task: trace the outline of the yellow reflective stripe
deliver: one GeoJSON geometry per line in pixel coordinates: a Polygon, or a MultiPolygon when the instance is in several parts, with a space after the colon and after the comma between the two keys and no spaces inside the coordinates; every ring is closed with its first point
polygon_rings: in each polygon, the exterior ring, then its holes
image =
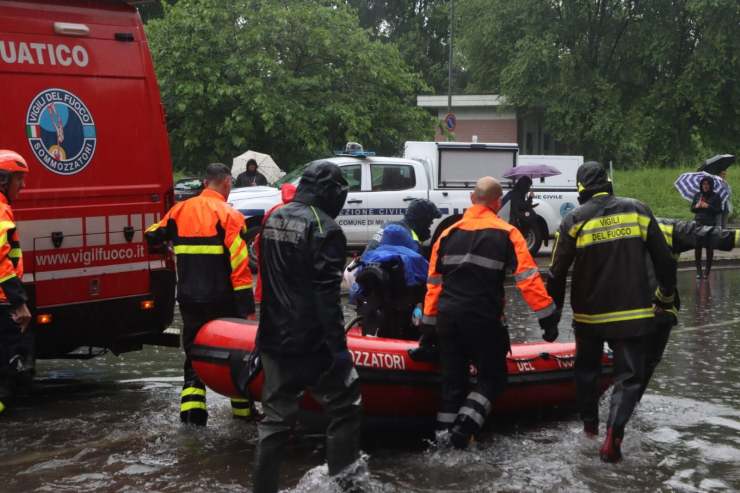
{"type": "Polygon", "coordinates": [[[13,273],[1,278],[0,279],[0,283],[2,283],[12,278],[17,277],[15,273],[13,273]]]}
{"type": "Polygon", "coordinates": [[[199,388],[195,387],[190,387],[183,389],[181,392],[181,397],[184,397],[192,395],[196,395],[205,396],[206,394],[206,390],[204,389],[199,388]]]}
{"type": "Polygon", "coordinates": [[[673,225],[669,224],[664,224],[658,223],[659,227],[661,230],[669,247],[673,248],[672,247],[673,225]]]}
{"type": "Polygon", "coordinates": [[[238,408],[232,408],[232,410],[233,416],[246,417],[252,416],[251,415],[251,408],[246,408],[242,409],[238,408]]]}
{"type": "Polygon", "coordinates": [[[231,256],[231,267],[233,271],[248,258],[248,250],[245,244],[244,246],[236,256],[231,256]]]}
{"type": "Polygon", "coordinates": [[[244,242],[240,235],[238,234],[237,234],[229,249],[231,257],[234,257],[238,252],[240,248],[244,243],[244,242]]]}
{"type": "Polygon", "coordinates": [[[249,284],[238,286],[233,287],[233,291],[239,291],[252,288],[252,284],[251,283],[249,284]]]}
{"type": "Polygon", "coordinates": [[[584,222],[582,221],[573,225],[568,231],[569,236],[573,237],[571,238],[576,238],[579,229],[580,229],[584,222]]]}
{"type": "Polygon", "coordinates": [[[8,256],[11,258],[19,258],[22,256],[22,252],[21,248],[14,248],[9,251],[8,256]]]}
{"type": "Polygon", "coordinates": [[[578,236],[576,243],[577,248],[583,248],[593,244],[628,238],[639,237],[645,241],[647,237],[647,231],[651,218],[634,212],[630,213],[617,214],[595,218],[585,222],[580,230],[577,234],[578,236]]]}
{"type": "Polygon", "coordinates": [[[412,229],[411,232],[413,241],[420,242],[419,238],[416,232],[412,229]]]}
{"type": "Polygon", "coordinates": [[[0,413],[4,412],[4,411],[6,408],[5,404],[1,401],[0,402],[0,413]]]}
{"type": "Polygon", "coordinates": [[[654,317],[654,312],[652,307],[644,308],[620,311],[598,314],[591,314],[573,313],[573,319],[577,322],[588,324],[598,324],[641,319],[654,317]]]}
{"type": "Polygon", "coordinates": [[[201,409],[207,412],[207,406],[205,402],[197,401],[192,401],[188,402],[182,403],[180,407],[180,411],[183,412],[189,411],[195,409],[201,409]]]}
{"type": "Polygon", "coordinates": [[[175,254],[223,254],[225,250],[222,245],[178,245],[174,247],[175,254]]]}
{"type": "Polygon", "coordinates": [[[250,403],[250,400],[245,398],[232,398],[230,399],[232,404],[237,403],[250,403]]]}
{"type": "Polygon", "coordinates": [[[154,223],[146,229],[146,232],[152,232],[160,228],[160,223],[154,223]]]}
{"type": "Polygon", "coordinates": [[[674,301],[675,296],[674,295],[666,296],[659,287],[657,287],[655,292],[655,296],[660,302],[665,303],[673,303],[674,301]]]}
{"type": "Polygon", "coordinates": [[[311,205],[310,207],[317,221],[319,228],[320,233],[324,234],[323,233],[323,228],[321,222],[317,213],[314,207],[314,206],[311,205]]]}
{"type": "Polygon", "coordinates": [[[17,226],[11,221],[0,221],[0,230],[7,230],[15,228],[17,226]]]}

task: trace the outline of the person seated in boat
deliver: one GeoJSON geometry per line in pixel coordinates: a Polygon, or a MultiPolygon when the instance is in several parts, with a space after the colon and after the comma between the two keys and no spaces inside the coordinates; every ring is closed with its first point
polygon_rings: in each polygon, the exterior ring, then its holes
{"type": "Polygon", "coordinates": [[[382,237],[377,247],[364,253],[360,259],[354,283],[350,291],[350,301],[357,305],[364,333],[371,333],[377,336],[415,339],[419,336],[418,329],[413,325],[412,314],[417,306],[423,300],[428,268],[428,261],[414,249],[414,239],[403,226],[392,224],[385,227],[382,237]]]}
{"type": "MultiPolygon", "coordinates": [[[[400,226],[406,230],[409,236],[414,241],[407,246],[417,252],[424,254],[421,244],[431,238],[431,225],[434,220],[441,217],[441,213],[435,204],[429,200],[425,199],[414,199],[410,203],[402,219],[398,221],[389,222],[380,227],[373,236],[364,250],[363,254],[368,252],[376,248],[381,244],[385,229],[391,225],[396,225],[400,226]]],[[[427,251],[425,256],[429,257],[427,251]]]]}

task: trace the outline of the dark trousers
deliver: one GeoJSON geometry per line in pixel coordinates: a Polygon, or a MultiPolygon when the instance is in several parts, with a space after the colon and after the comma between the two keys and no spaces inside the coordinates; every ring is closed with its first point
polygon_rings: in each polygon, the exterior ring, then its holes
{"type": "Polygon", "coordinates": [[[670,336],[671,330],[674,324],[670,323],[656,323],[656,330],[645,337],[645,351],[646,355],[645,364],[645,373],[642,386],[641,387],[639,397],[641,399],[649,383],[654,372],[661,360],[670,336]]]}
{"type": "Polygon", "coordinates": [[[462,425],[465,434],[471,435],[482,427],[496,397],[504,391],[507,380],[506,355],[510,348],[508,331],[498,323],[485,324],[468,320],[463,317],[451,318],[439,316],[437,326],[442,376],[442,401],[437,417],[437,429],[450,429],[456,424],[462,425]],[[475,383],[471,386],[469,368],[472,363],[477,371],[475,383]]]}
{"type": "Polygon", "coordinates": [[[277,493],[280,468],[285,447],[298,417],[300,400],[306,389],[326,409],[330,421],[326,434],[326,450],[329,474],[336,475],[359,458],[359,445],[362,410],[358,375],[351,363],[343,366],[334,365],[331,355],[328,351],[304,356],[274,356],[263,352],[261,355],[265,379],[262,390],[262,403],[264,418],[258,423],[259,437],[254,485],[254,493],[277,493]]]}
{"type": "Polygon", "coordinates": [[[15,393],[26,356],[27,349],[20,326],[11,318],[9,307],[0,307],[0,402],[3,406],[7,406],[12,399],[15,393]]]}
{"type": "Polygon", "coordinates": [[[197,333],[204,324],[214,319],[226,317],[237,317],[233,303],[226,302],[212,303],[184,303],[180,302],[180,310],[183,321],[183,328],[181,334],[182,345],[185,353],[185,360],[183,369],[184,377],[180,411],[182,421],[201,425],[205,424],[207,419],[205,386],[193,369],[190,354],[197,333]]]}
{"type": "MultiPolygon", "coordinates": [[[[625,427],[641,395],[644,383],[645,365],[645,337],[614,339],[607,340],[614,356],[614,387],[611,399],[607,426],[614,429],[615,436],[622,437],[625,427]]],[[[605,338],[576,334],[576,345],[575,375],[578,405],[583,422],[598,422],[599,381],[601,374],[601,363],[605,338]]]]}

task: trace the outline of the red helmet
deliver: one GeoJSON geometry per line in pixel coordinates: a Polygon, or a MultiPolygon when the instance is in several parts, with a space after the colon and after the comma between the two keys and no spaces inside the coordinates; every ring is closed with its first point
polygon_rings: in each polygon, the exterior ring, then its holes
{"type": "Polygon", "coordinates": [[[21,155],[11,150],[4,149],[0,149],[0,172],[10,173],[17,172],[27,173],[29,170],[26,162],[21,155]]]}

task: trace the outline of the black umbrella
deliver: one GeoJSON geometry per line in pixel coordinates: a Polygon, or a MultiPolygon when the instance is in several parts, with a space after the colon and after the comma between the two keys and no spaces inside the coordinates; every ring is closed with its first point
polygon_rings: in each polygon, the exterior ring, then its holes
{"type": "Polygon", "coordinates": [[[735,155],[725,154],[723,155],[716,155],[713,157],[708,159],[698,167],[697,171],[703,171],[711,174],[718,175],[722,171],[726,170],[735,160],[735,155]]]}

